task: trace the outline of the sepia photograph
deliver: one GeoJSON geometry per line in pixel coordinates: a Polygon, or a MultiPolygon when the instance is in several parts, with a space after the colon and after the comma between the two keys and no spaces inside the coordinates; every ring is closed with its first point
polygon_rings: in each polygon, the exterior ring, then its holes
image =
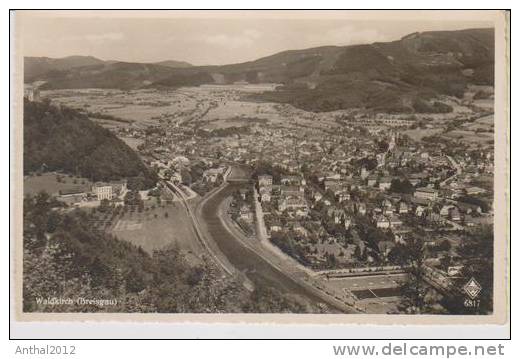
{"type": "Polygon", "coordinates": [[[509,180],[508,15],[501,11],[350,11],[21,11],[13,13],[13,28],[15,100],[12,209],[13,305],[19,321],[85,320],[89,319],[221,322],[286,322],[420,324],[506,323],[509,313],[509,180]]]}

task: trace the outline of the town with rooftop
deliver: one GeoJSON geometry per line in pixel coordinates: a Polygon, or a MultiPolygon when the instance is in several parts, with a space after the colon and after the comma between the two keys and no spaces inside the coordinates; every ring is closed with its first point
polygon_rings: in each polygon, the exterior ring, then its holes
{"type": "MultiPolygon", "coordinates": [[[[440,114],[396,114],[354,109],[325,112],[310,112],[285,104],[256,101],[250,95],[275,88],[275,84],[236,83],[232,85],[205,85],[169,91],[84,89],[36,91],[28,86],[26,96],[73,108],[85,114],[128,144],[160,178],[154,188],[131,190],[127,180],[96,182],[57,173],[26,177],[26,188],[39,188],[44,179],[64,185],[54,194],[71,208],[86,208],[98,214],[92,225],[100,231],[114,234],[152,251],[162,240],[135,235],[150,220],[153,226],[166,226],[159,236],[169,232],[196,262],[202,248],[206,248],[217,262],[226,262],[224,250],[214,244],[196,218],[193,228],[185,228],[193,211],[227,184],[232,186],[218,208],[228,230],[245,246],[321,296],[361,312],[374,313],[399,313],[402,287],[408,276],[407,243],[413,237],[423,238],[426,249],[424,259],[425,281],[438,297],[461,290],[457,279],[463,266],[460,249],[473,234],[493,224],[494,123],[493,108],[493,88],[489,86],[471,86],[460,100],[447,96],[442,103],[453,111],[440,114]],[[204,238],[198,246],[182,243],[193,236],[204,238]]],[[[441,311],[440,299],[436,297],[434,305],[441,311]]]]}

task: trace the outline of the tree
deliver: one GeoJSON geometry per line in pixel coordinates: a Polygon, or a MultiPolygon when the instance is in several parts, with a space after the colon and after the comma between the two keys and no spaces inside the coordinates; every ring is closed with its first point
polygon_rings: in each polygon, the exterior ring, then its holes
{"type": "Polygon", "coordinates": [[[110,201],[107,199],[102,199],[98,208],[99,212],[105,213],[109,211],[110,207],[110,201]]]}
{"type": "Polygon", "coordinates": [[[332,253],[327,253],[326,256],[327,266],[330,268],[334,268],[336,265],[336,258],[334,254],[332,253]]]}
{"type": "Polygon", "coordinates": [[[463,265],[460,278],[453,283],[457,286],[463,287],[472,277],[481,285],[482,289],[479,295],[480,304],[478,308],[468,308],[463,306],[460,299],[446,300],[445,306],[451,313],[474,314],[487,314],[493,311],[493,283],[494,243],[493,225],[482,225],[472,230],[457,249],[460,259],[457,261],[463,265]]]}
{"type": "Polygon", "coordinates": [[[424,258],[425,260],[425,245],[423,239],[420,237],[413,236],[406,241],[405,249],[406,253],[406,261],[408,268],[408,279],[401,287],[401,292],[402,298],[399,306],[399,310],[408,314],[413,314],[430,313],[434,310],[434,306],[436,299],[432,290],[424,281],[425,274],[424,258]]]}
{"type": "Polygon", "coordinates": [[[451,256],[445,255],[444,256],[440,258],[440,266],[442,270],[447,271],[450,266],[451,266],[452,260],[451,256]]]}
{"type": "Polygon", "coordinates": [[[414,186],[406,179],[401,180],[396,178],[397,179],[392,179],[390,189],[391,192],[401,193],[412,194],[414,193],[414,186]]]}
{"type": "Polygon", "coordinates": [[[384,140],[378,141],[376,140],[377,149],[379,153],[386,152],[387,152],[389,148],[389,143],[384,140]]]}
{"type": "Polygon", "coordinates": [[[140,172],[144,173],[146,185],[153,186],[157,180],[157,176],[145,166],[137,154],[121,140],[108,130],[91,121],[87,116],[75,110],[63,106],[59,107],[41,102],[24,101],[24,173],[39,171],[42,167],[50,171],[61,171],[86,177],[94,181],[107,181],[137,176],[140,172]]]}
{"type": "Polygon", "coordinates": [[[355,258],[359,260],[361,260],[361,250],[359,246],[360,245],[356,245],[355,247],[354,254],[355,258]]]}
{"type": "Polygon", "coordinates": [[[399,265],[404,266],[408,264],[408,252],[406,246],[402,244],[397,244],[397,245],[393,247],[390,251],[388,255],[388,259],[391,263],[399,265]]]}
{"type": "Polygon", "coordinates": [[[191,172],[184,168],[181,171],[181,179],[183,184],[189,186],[191,185],[192,181],[192,175],[189,173],[191,172]]]}

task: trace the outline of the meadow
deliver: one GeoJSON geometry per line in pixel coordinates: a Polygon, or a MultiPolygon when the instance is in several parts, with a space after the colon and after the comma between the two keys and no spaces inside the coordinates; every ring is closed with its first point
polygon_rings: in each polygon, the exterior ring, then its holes
{"type": "Polygon", "coordinates": [[[141,212],[136,211],[132,212],[127,212],[114,221],[111,233],[120,239],[128,241],[137,246],[139,246],[149,253],[170,246],[176,246],[187,254],[188,259],[195,262],[200,262],[195,253],[205,253],[195,235],[191,225],[191,221],[181,203],[179,202],[157,206],[150,201],[145,203],[145,209],[141,212]]]}
{"type": "Polygon", "coordinates": [[[48,172],[38,175],[33,175],[25,176],[23,189],[24,195],[34,195],[42,191],[44,191],[50,194],[56,195],[60,193],[60,191],[65,192],[75,191],[80,192],[87,192],[91,190],[92,182],[85,178],[72,176],[51,172],[48,172]]]}

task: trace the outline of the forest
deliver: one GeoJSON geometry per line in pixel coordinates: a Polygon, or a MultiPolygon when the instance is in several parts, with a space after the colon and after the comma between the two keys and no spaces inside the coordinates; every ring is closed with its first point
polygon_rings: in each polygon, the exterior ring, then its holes
{"type": "Polygon", "coordinates": [[[35,102],[24,100],[24,175],[40,171],[59,171],[84,177],[94,181],[105,181],[122,179],[139,178],[143,189],[153,187],[157,180],[156,174],[148,169],[134,151],[108,130],[91,121],[87,116],[67,107],[52,105],[49,101],[35,102]]]}
{"type": "Polygon", "coordinates": [[[37,196],[24,198],[23,305],[24,312],[159,312],[166,313],[281,312],[293,313],[320,312],[321,309],[301,299],[280,292],[273,288],[257,286],[252,291],[246,290],[238,276],[223,277],[221,272],[210,260],[203,258],[202,264],[194,265],[187,261],[185,255],[174,245],[149,254],[142,249],[104,232],[94,230],[90,224],[91,214],[79,209],[67,211],[59,201],[42,191],[37,196]],[[54,298],[71,299],[81,298],[113,301],[115,305],[104,305],[73,302],[69,304],[48,305],[41,301],[54,298]]]}

